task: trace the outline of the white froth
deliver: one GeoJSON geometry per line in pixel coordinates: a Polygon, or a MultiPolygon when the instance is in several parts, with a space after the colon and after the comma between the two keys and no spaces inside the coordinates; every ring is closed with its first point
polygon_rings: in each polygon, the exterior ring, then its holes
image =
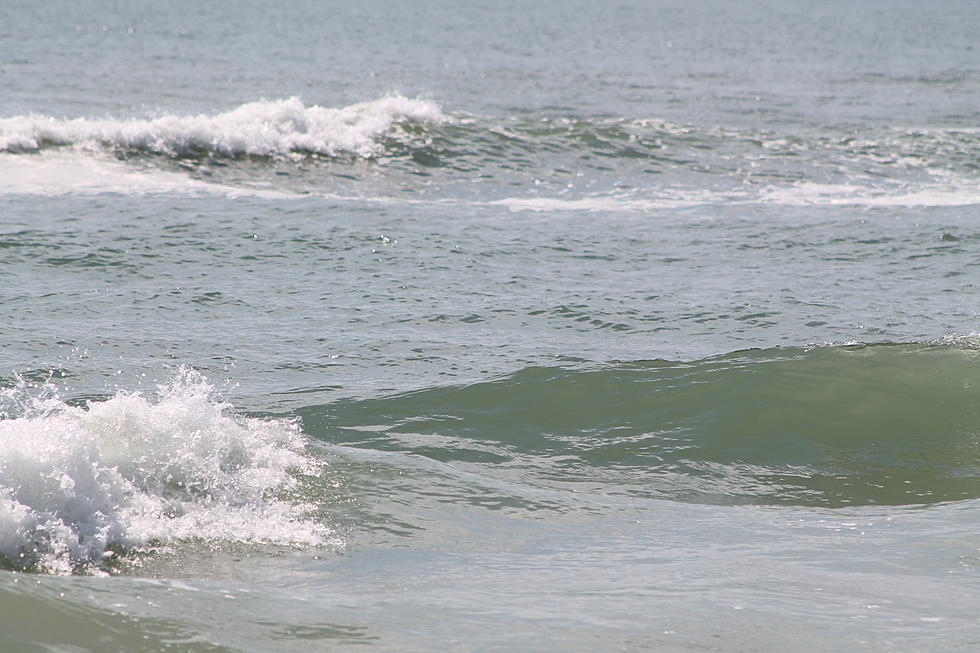
{"type": "Polygon", "coordinates": [[[248,419],[228,414],[229,405],[211,399],[211,386],[196,372],[184,370],[152,400],[137,393],[120,392],[106,401],[89,403],[85,408],[69,406],[55,398],[32,400],[22,416],[0,420],[0,554],[10,566],[60,573],[101,569],[116,550],[139,551],[192,538],[225,541],[312,545],[327,542],[327,528],[302,518],[306,507],[280,498],[295,482],[294,471],[311,471],[313,463],[305,454],[306,440],[295,424],[278,420],[248,419]]]}
{"type": "Polygon", "coordinates": [[[638,195],[608,194],[590,194],[579,197],[547,197],[505,198],[491,203],[503,206],[514,212],[525,211],[547,212],[552,211],[581,211],[588,212],[611,211],[633,211],[637,212],[654,211],[660,209],[672,209],[703,205],[707,203],[723,201],[724,197],[720,195],[711,195],[708,191],[694,192],[677,191],[674,196],[644,197],[638,195]]]}
{"type": "Polygon", "coordinates": [[[660,188],[654,192],[612,193],[585,194],[577,197],[515,197],[496,200],[490,204],[505,206],[512,211],[581,211],[586,212],[609,211],[626,211],[645,212],[711,205],[738,205],[767,204],[785,206],[856,206],[879,207],[967,206],[980,204],[980,186],[970,180],[954,179],[941,183],[925,183],[896,188],[871,188],[859,185],[803,183],[779,187],[771,186],[764,189],[731,189],[722,191],[660,188]]]}
{"type": "Polygon", "coordinates": [[[193,179],[180,173],[149,169],[135,171],[124,163],[102,154],[72,150],[47,150],[34,155],[26,156],[0,152],[0,195],[11,194],[44,195],[48,196],[111,193],[134,195],[169,193],[201,195],[222,195],[234,198],[247,196],[269,199],[290,199],[297,195],[279,191],[232,186],[193,179]]]}
{"type": "Polygon", "coordinates": [[[965,179],[952,179],[945,183],[924,183],[891,189],[877,189],[859,185],[803,183],[785,187],[770,187],[760,195],[758,202],[792,206],[833,205],[853,205],[875,207],[961,206],[980,204],[980,187],[975,182],[965,179]]]}
{"type": "Polygon", "coordinates": [[[129,148],[170,155],[203,152],[225,155],[274,155],[298,152],[328,155],[378,156],[383,150],[379,140],[401,121],[440,121],[444,116],[433,102],[394,95],[372,101],[339,108],[307,106],[296,96],[285,100],[250,102],[228,112],[211,115],[182,116],[168,115],[153,119],[63,119],[41,115],[31,115],[0,119],[0,151],[21,152],[36,152],[49,145],[62,146],[129,148]]]}

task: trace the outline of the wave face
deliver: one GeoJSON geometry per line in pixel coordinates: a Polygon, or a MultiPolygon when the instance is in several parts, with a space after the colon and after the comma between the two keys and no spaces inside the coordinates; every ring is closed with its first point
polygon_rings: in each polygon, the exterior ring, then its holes
{"type": "Polygon", "coordinates": [[[379,155],[382,149],[378,139],[399,123],[418,121],[439,121],[444,117],[436,105],[427,101],[396,96],[389,96],[378,100],[337,108],[306,106],[296,97],[278,101],[260,101],[244,104],[230,111],[213,115],[181,116],[169,115],[147,120],[133,119],[59,119],[49,116],[31,115],[0,119],[0,151],[17,152],[35,152],[46,148],[62,146],[96,147],[177,156],[289,155],[294,153],[368,157],[379,155]]]}
{"type": "Polygon", "coordinates": [[[318,437],[363,447],[401,450],[459,464],[472,463],[488,474],[518,472],[531,484],[711,504],[736,503],[828,507],[925,504],[980,498],[978,455],[980,366],[976,349],[959,345],[864,345],[743,351],[692,362],[643,361],[587,370],[529,368],[495,382],[420,391],[388,398],[311,407],[303,413],[305,428],[318,437]]]}
{"type": "Polygon", "coordinates": [[[0,563],[7,568],[61,573],[96,572],[114,567],[118,554],[152,550],[185,539],[309,545],[326,541],[328,531],[303,519],[304,507],[285,498],[300,471],[311,471],[314,464],[304,453],[305,439],[295,424],[282,421],[238,418],[227,414],[228,405],[210,399],[212,387],[196,373],[184,370],[152,401],[139,394],[120,392],[109,399],[74,408],[51,396],[28,396],[24,386],[5,390],[6,404],[14,407],[0,423],[0,563]]]}

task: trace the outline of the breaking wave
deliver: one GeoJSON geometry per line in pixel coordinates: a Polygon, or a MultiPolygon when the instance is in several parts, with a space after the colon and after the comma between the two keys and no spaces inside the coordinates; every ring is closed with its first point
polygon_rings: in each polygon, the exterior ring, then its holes
{"type": "Polygon", "coordinates": [[[164,547],[186,539],[308,545],[326,543],[331,535],[325,527],[303,518],[307,507],[285,496],[297,484],[296,473],[313,471],[316,463],[303,452],[307,442],[295,422],[246,418],[229,415],[229,405],[212,399],[212,387],[198,373],[184,369],[152,398],[122,390],[104,401],[92,401],[81,407],[69,405],[51,393],[28,390],[24,382],[3,392],[8,409],[0,423],[0,567],[57,573],[98,572],[112,568],[116,557],[164,547]]]}
{"type": "Polygon", "coordinates": [[[199,115],[164,115],[152,118],[64,118],[32,114],[0,119],[0,193],[119,192],[258,192],[286,197],[307,194],[361,198],[418,196],[495,203],[513,210],[645,211],[711,204],[911,206],[959,206],[980,203],[976,164],[980,133],[966,129],[869,128],[788,133],[609,116],[566,116],[540,112],[498,117],[445,112],[433,101],[396,95],[336,108],[308,105],[298,98],[250,102],[223,113],[199,115]]]}
{"type": "Polygon", "coordinates": [[[433,102],[394,95],[373,101],[336,108],[307,106],[298,98],[247,103],[225,113],[190,116],[167,115],[151,119],[61,119],[50,116],[32,115],[0,119],[0,151],[17,152],[35,152],[54,146],[75,146],[137,151],[174,156],[218,155],[223,156],[250,155],[262,156],[300,154],[370,157],[379,155],[384,150],[379,140],[400,123],[418,121],[438,121],[444,119],[440,109],[433,102]]]}

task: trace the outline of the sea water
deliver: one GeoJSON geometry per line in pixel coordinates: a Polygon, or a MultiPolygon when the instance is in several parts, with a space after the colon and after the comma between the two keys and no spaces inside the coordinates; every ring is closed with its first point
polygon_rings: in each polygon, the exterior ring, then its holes
{"type": "Polygon", "coordinates": [[[979,647],[980,339],[978,326],[980,7],[972,2],[542,2],[458,3],[438,2],[34,3],[7,0],[0,16],[0,259],[3,352],[0,376],[0,651],[955,651],[979,647]]]}

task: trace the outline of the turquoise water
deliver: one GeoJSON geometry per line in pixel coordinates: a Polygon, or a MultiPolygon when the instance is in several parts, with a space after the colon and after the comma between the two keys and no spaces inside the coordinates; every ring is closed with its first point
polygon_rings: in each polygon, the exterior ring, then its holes
{"type": "Polygon", "coordinates": [[[189,3],[14,3],[0,29],[0,268],[4,323],[0,384],[0,648],[4,651],[554,651],[974,650],[980,643],[978,622],[978,256],[977,10],[972,3],[625,2],[612,6],[577,3],[296,3],[202,7],[189,3]]]}

